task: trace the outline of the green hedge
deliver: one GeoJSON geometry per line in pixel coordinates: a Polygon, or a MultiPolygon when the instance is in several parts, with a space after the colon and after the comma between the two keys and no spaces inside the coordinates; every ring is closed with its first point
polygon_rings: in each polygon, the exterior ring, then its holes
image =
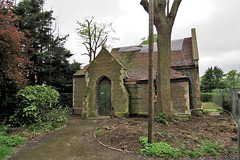
{"type": "Polygon", "coordinates": [[[213,102],[214,93],[201,93],[201,102],[213,102]]]}

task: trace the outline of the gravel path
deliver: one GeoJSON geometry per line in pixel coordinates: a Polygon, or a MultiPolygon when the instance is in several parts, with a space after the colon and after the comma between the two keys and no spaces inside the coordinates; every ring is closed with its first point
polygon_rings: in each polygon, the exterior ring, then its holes
{"type": "Polygon", "coordinates": [[[77,119],[72,122],[66,127],[60,130],[47,135],[35,142],[28,145],[17,153],[9,158],[9,160],[126,160],[143,160],[152,159],[149,157],[144,157],[139,155],[116,151],[108,149],[102,146],[94,139],[93,134],[98,124],[98,120],[83,120],[77,119]]]}

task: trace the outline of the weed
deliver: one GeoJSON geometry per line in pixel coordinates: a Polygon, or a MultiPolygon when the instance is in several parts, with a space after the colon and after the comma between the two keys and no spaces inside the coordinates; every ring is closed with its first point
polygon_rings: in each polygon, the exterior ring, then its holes
{"type": "Polygon", "coordinates": [[[159,112],[158,115],[157,114],[155,121],[156,119],[156,122],[164,124],[166,120],[166,118],[165,113],[163,113],[159,112]]]}
{"type": "Polygon", "coordinates": [[[208,154],[208,153],[212,155],[219,155],[219,152],[218,154],[217,150],[221,150],[223,149],[222,146],[217,145],[216,143],[212,143],[208,141],[204,141],[203,143],[202,141],[202,144],[199,149],[200,154],[205,155],[203,154],[208,154]]]}
{"type": "Polygon", "coordinates": [[[102,129],[107,129],[107,126],[103,126],[102,129]]]}
{"type": "Polygon", "coordinates": [[[238,146],[236,145],[237,146],[232,146],[232,149],[236,151],[238,151],[238,146]]]}
{"type": "Polygon", "coordinates": [[[12,148],[7,146],[1,145],[0,146],[0,160],[5,160],[5,159],[7,156],[12,154],[12,148]]]}
{"type": "Polygon", "coordinates": [[[101,130],[97,130],[93,133],[95,133],[95,135],[101,135],[103,131],[104,130],[99,129],[101,130]]]}
{"type": "Polygon", "coordinates": [[[172,138],[172,134],[170,133],[166,133],[167,136],[170,140],[172,138]]]}
{"type": "Polygon", "coordinates": [[[144,149],[141,149],[140,153],[144,155],[149,155],[155,157],[161,157],[176,158],[180,156],[181,156],[181,152],[178,151],[180,150],[176,148],[172,148],[171,146],[164,142],[158,143],[151,143],[153,144],[148,143],[148,138],[146,137],[140,137],[139,140],[144,147],[144,149]]]}
{"type": "Polygon", "coordinates": [[[12,149],[13,146],[16,146],[24,143],[25,142],[25,138],[23,138],[19,136],[15,135],[8,135],[4,129],[6,127],[1,126],[0,133],[0,160],[4,160],[7,156],[11,154],[13,150],[12,149]]]}
{"type": "Polygon", "coordinates": [[[183,141],[183,142],[182,146],[178,149],[179,148],[172,148],[171,146],[164,142],[156,143],[151,143],[153,144],[148,143],[148,138],[146,137],[140,137],[139,139],[140,143],[144,146],[144,149],[142,149],[141,148],[140,153],[144,155],[149,155],[155,157],[159,157],[176,158],[180,156],[187,155],[195,158],[199,156],[208,155],[206,154],[215,155],[219,155],[219,153],[218,151],[222,149],[222,146],[217,145],[216,143],[212,143],[208,141],[204,141],[199,147],[199,148],[193,151],[189,150],[186,150],[185,143],[189,143],[189,141],[183,141]]]}
{"type": "Polygon", "coordinates": [[[157,133],[158,135],[162,137],[162,133],[158,132],[157,133]]]}
{"type": "Polygon", "coordinates": [[[182,141],[183,144],[189,144],[191,142],[187,141],[182,141]]]}

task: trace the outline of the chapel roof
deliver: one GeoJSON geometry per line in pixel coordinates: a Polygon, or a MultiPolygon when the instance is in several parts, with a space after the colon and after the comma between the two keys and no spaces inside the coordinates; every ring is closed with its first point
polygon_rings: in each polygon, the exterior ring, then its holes
{"type": "MultiPolygon", "coordinates": [[[[119,61],[124,65],[127,70],[128,76],[127,82],[128,81],[135,81],[148,80],[148,45],[134,45],[136,46],[131,46],[116,48],[112,49],[112,50],[111,54],[119,61]]],[[[185,69],[189,67],[194,66],[194,63],[192,51],[192,43],[191,38],[186,38],[182,39],[174,40],[171,43],[171,70],[170,75],[171,79],[186,79],[189,77],[184,74],[176,70],[177,69],[181,69],[179,70],[185,69]]],[[[157,45],[155,42],[154,46],[153,65],[154,79],[156,78],[157,64],[157,58],[158,54],[157,49],[157,45]]]]}
{"type": "MultiPolygon", "coordinates": [[[[129,81],[137,81],[148,80],[148,45],[132,45],[134,46],[129,46],[117,48],[113,48],[111,52],[111,54],[119,63],[125,67],[128,76],[126,80],[129,81]]],[[[185,38],[171,41],[171,69],[170,76],[172,80],[175,79],[188,79],[188,76],[177,70],[181,70],[194,66],[194,62],[192,50],[192,39],[190,36],[189,38],[185,38]]],[[[157,45],[155,42],[154,46],[153,65],[154,79],[156,78],[157,66],[157,58],[158,54],[157,49],[157,45]]],[[[84,75],[90,64],[89,64],[83,68],[73,75],[74,76],[79,76],[84,75]]]]}

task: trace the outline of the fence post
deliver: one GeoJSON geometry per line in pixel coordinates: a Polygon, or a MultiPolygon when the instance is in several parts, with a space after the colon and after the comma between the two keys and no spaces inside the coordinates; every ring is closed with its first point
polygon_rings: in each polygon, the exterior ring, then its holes
{"type": "Polygon", "coordinates": [[[238,109],[238,117],[237,115],[236,119],[238,126],[238,160],[240,160],[240,92],[237,92],[236,90],[237,96],[237,101],[238,105],[236,106],[238,109]]]}
{"type": "Polygon", "coordinates": [[[232,113],[235,120],[237,120],[237,116],[236,118],[237,114],[236,112],[237,110],[236,111],[237,107],[236,101],[237,97],[236,92],[234,88],[231,88],[232,92],[232,113]]]}

